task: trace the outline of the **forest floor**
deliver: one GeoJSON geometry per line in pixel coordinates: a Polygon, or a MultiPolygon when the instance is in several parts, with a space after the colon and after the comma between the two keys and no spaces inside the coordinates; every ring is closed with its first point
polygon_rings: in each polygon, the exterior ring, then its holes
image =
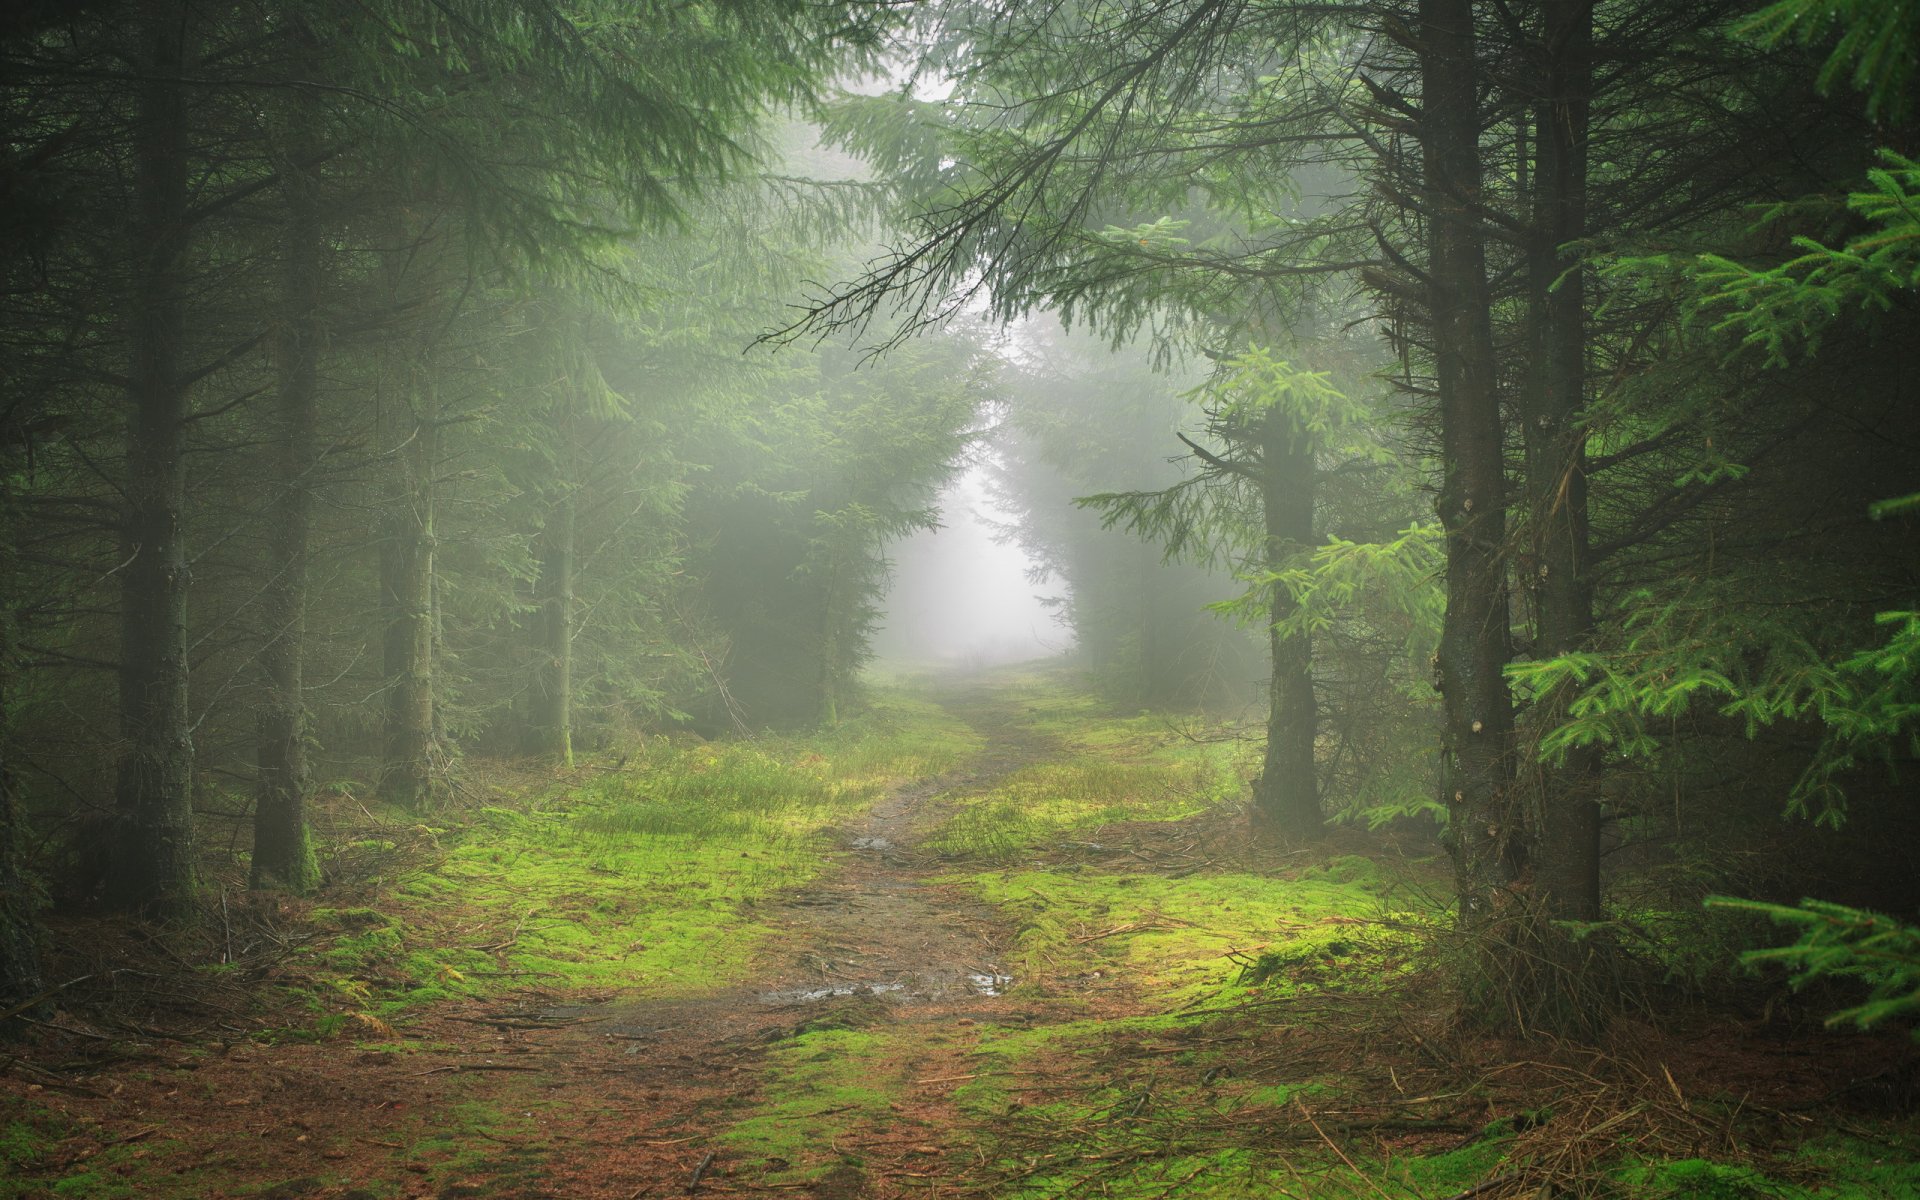
{"type": "Polygon", "coordinates": [[[746,744],[656,741],[553,780],[497,778],[435,825],[369,811],[343,786],[326,805],[329,887],[316,901],[291,904],[225,887],[199,930],[145,931],[73,917],[59,922],[59,1010],[0,1056],[0,1197],[663,1198],[689,1195],[1214,1197],[1920,1197],[1915,1049],[1909,1040],[1695,1012],[1618,1019],[1602,1045],[1514,1045],[1458,1029],[1432,951],[1446,883],[1437,849],[1345,834],[1309,849],[1266,848],[1249,837],[1238,801],[1247,745],[1229,723],[1110,712],[1059,672],[999,671],[912,697],[889,691],[878,714],[824,739],[746,744]]]}

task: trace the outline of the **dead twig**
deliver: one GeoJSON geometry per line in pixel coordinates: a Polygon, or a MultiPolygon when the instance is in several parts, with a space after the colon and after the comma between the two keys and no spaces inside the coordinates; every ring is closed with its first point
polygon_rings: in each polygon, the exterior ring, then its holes
{"type": "Polygon", "coordinates": [[[484,1064],[455,1064],[432,1068],[428,1070],[410,1073],[414,1077],[445,1073],[459,1073],[483,1071],[512,1072],[539,1072],[541,1067],[506,1064],[482,1063],[484,1064]]]}
{"type": "Polygon", "coordinates": [[[687,1185],[686,1190],[687,1195],[692,1196],[697,1192],[703,1178],[712,1164],[716,1155],[716,1151],[708,1151],[695,1169],[687,1185]]]}

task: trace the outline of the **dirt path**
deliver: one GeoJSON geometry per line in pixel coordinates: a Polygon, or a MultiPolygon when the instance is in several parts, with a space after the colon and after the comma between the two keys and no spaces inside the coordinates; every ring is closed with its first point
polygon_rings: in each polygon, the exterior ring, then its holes
{"type": "MultiPolygon", "coordinates": [[[[539,1039],[548,1053],[575,1071],[606,1072],[584,1088],[560,1072],[548,1083],[561,1107],[581,1109],[577,1130],[555,1138],[548,1191],[528,1190],[525,1195],[635,1196],[685,1194],[698,1176],[701,1191],[754,1190],[769,1163],[760,1146],[725,1138],[741,1112],[761,1097],[758,1067],[768,1047],[801,1030],[847,1024],[914,1027],[933,1036],[909,1038],[910,1053],[889,1067],[908,1078],[938,1080],[962,1075],[969,1026],[1024,1017],[1002,994],[1013,982],[1000,961],[1008,933],[991,909],[957,890],[930,881],[942,865],[918,847],[955,795],[986,789],[1008,774],[1058,751],[981,690],[943,695],[943,705],[982,735],[986,747],[964,772],[901,786],[872,806],[859,826],[847,832],[838,869],[784,900],[776,918],[782,962],[757,989],[680,1002],[628,1001],[545,1010],[541,1018],[566,1024],[539,1039]],[[616,1123],[585,1110],[595,1107],[626,1114],[616,1123]]],[[[889,1196],[908,1183],[919,1196],[944,1191],[929,1159],[951,1117],[935,1093],[898,1111],[897,1138],[861,1144],[862,1169],[845,1166],[801,1194],[889,1196]],[[887,1175],[888,1149],[895,1150],[899,1179],[887,1175]]]]}
{"type": "Polygon", "coordinates": [[[68,1094],[77,1125],[68,1172],[101,1155],[100,1197],[140,1196],[145,1147],[126,1143],[184,1137],[192,1168],[179,1167],[179,1146],[165,1148],[172,1169],[251,1181],[243,1188],[200,1194],[383,1200],[393,1197],[640,1198],[758,1191],[831,1197],[947,1194],[951,1189],[940,1147],[954,1121],[938,1082],[962,1076],[978,1027],[1033,1018],[1002,994],[1010,982],[1000,958],[1009,933],[988,907],[935,881],[942,865],[917,846],[957,795],[988,788],[1011,771],[1059,752],[984,689],[947,694],[942,703],[981,734],[986,746],[964,772],[904,785],[878,801],[844,838],[836,868],[760,916],[776,929],[769,969],[753,986],[691,999],[659,1000],[519,991],[483,1004],[443,1004],[424,1011],[400,1049],[343,1049],[340,1042],[262,1046],[239,1040],[205,1055],[182,1043],[161,1050],[156,1070],[122,1073],[108,1094],[77,1087],[68,1094]],[[867,1121],[856,1147],[831,1141],[833,1110],[739,1130],[786,1095],[765,1082],[769,1059],[803,1030],[838,1027],[900,1033],[886,1070],[909,1085],[878,1122],[867,1121]],[[779,1181],[784,1170],[839,1156],[847,1160],[807,1185],[779,1181]],[[807,1144],[816,1125],[832,1145],[807,1144]]]}

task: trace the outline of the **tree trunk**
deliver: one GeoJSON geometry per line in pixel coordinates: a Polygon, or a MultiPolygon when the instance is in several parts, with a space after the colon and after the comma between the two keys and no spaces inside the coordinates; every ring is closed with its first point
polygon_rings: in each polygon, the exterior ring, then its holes
{"type": "MultiPolygon", "coordinates": [[[[821,602],[822,622],[816,689],[816,721],[829,728],[838,725],[838,680],[840,647],[838,605],[839,559],[837,543],[830,553],[827,582],[821,602]]],[[[835,536],[844,536],[843,531],[835,531],[835,536]]]]}
{"type": "Polygon", "coordinates": [[[1511,655],[1503,547],[1506,531],[1502,434],[1483,232],[1471,207],[1480,197],[1482,179],[1472,0],[1422,0],[1419,6],[1422,85],[1422,160],[1429,246],[1430,312],[1440,421],[1443,482],[1436,506],[1445,533],[1447,601],[1437,665],[1443,700],[1444,798],[1448,808],[1461,925],[1470,930],[1485,927],[1501,906],[1502,893],[1524,864],[1524,841],[1513,812],[1511,781],[1514,715],[1504,670],[1511,655]]]}
{"type": "MultiPolygon", "coordinates": [[[[1270,586],[1268,632],[1270,660],[1269,717],[1262,771],[1254,790],[1254,813],[1260,824],[1288,838],[1306,838],[1320,830],[1324,822],[1319,800],[1315,752],[1318,722],[1310,637],[1303,631],[1283,636],[1278,627],[1298,610],[1290,591],[1277,581],[1270,586]]],[[[1311,437],[1289,413],[1273,407],[1261,416],[1258,432],[1261,500],[1265,530],[1263,567],[1275,573],[1314,542],[1314,457],[1311,437]]]]}
{"type": "Polygon", "coordinates": [[[188,18],[182,3],[154,3],[144,7],[133,151],[134,202],[128,250],[135,269],[128,339],[126,470],[121,579],[120,722],[123,747],[117,778],[117,834],[109,895],[117,905],[163,917],[185,915],[194,904],[195,876],[191,802],[192,755],[186,639],[187,596],[190,576],[183,540],[185,469],[183,447],[189,388],[181,361],[185,332],[185,252],[188,230],[188,143],[182,74],[188,18]]]}
{"type": "Polygon", "coordinates": [[[387,700],[380,791],[383,798],[409,808],[423,807],[431,797],[435,738],[433,680],[433,584],[435,543],[432,474],[438,439],[437,418],[433,410],[433,383],[422,363],[412,365],[411,403],[383,410],[390,433],[386,441],[394,461],[395,492],[388,506],[380,565],[387,700]]]}
{"type": "MultiPolygon", "coordinates": [[[[1543,6],[1542,84],[1536,122],[1532,244],[1529,249],[1529,377],[1524,411],[1531,556],[1529,587],[1536,611],[1534,656],[1541,659],[1585,648],[1593,626],[1593,588],[1588,573],[1588,516],[1583,407],[1586,378],[1585,284],[1577,261],[1562,248],[1585,236],[1588,108],[1592,81],[1592,4],[1571,1],[1543,6]]],[[[1599,754],[1596,747],[1573,751],[1561,767],[1541,767],[1534,882],[1549,916],[1560,920],[1598,921],[1601,916],[1599,884],[1599,754]]],[[[1572,693],[1540,697],[1529,722],[1543,732],[1563,718],[1572,693]]]]}
{"type": "Polygon", "coordinates": [[[575,497],[570,487],[558,498],[539,539],[539,571],[536,590],[539,605],[536,620],[538,662],[533,697],[533,731],[537,752],[555,758],[568,768],[573,765],[571,713],[574,563],[575,549],[575,497]]]}
{"type": "MultiPolygon", "coordinates": [[[[24,837],[15,781],[7,755],[12,743],[8,717],[15,660],[13,607],[9,603],[0,610],[0,1009],[9,1009],[38,995],[42,989],[38,950],[37,895],[25,873],[20,851],[24,837]]],[[[0,475],[0,566],[0,581],[14,578],[13,513],[6,478],[0,475]]],[[[16,1022],[0,1022],[0,1035],[6,1032],[5,1026],[16,1022]]]]}
{"type": "Polygon", "coordinates": [[[297,165],[310,135],[314,98],[303,90],[294,96],[289,152],[278,165],[287,202],[285,304],[280,333],[275,443],[271,455],[276,492],[269,512],[268,578],[260,597],[268,638],[260,653],[267,691],[259,716],[257,756],[258,780],[250,885],[304,893],[320,881],[306,815],[309,782],[302,673],[318,396],[318,364],[322,343],[319,308],[322,279],[322,236],[316,180],[297,165]]]}

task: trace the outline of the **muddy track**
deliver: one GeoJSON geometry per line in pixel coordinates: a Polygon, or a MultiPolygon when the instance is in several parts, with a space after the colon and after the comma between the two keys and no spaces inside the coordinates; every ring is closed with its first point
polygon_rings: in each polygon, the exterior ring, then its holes
{"type": "MultiPolygon", "coordinates": [[[[557,1070],[547,1089],[574,1097],[567,1075],[583,1073],[594,1081],[576,1103],[631,1114],[616,1125],[590,1119],[577,1140],[554,1143],[545,1188],[524,1194],[627,1197],[684,1194],[697,1175],[700,1191],[769,1190],[834,1197],[896,1195],[906,1183],[919,1196],[947,1191],[926,1155],[952,1115],[934,1095],[900,1115],[898,1179],[891,1177],[885,1145],[863,1145],[864,1169],[841,1167],[808,1189],[762,1183],[753,1147],[725,1140],[724,1134],[760,1096],[759,1067],[767,1049],[797,1031],[844,1020],[956,1028],[987,1022],[1031,1019],[1001,994],[1012,983],[1001,958],[1011,933],[991,909],[953,887],[931,882],[945,867],[919,846],[961,795],[987,790],[1011,772],[1061,753],[986,688],[949,691],[938,700],[983,737],[983,750],[961,771],[900,786],[872,805],[858,826],[844,831],[836,869],[782,900],[768,917],[778,931],[775,964],[756,986],[691,1001],[614,1000],[600,1005],[547,1007],[530,1024],[554,1027],[536,1036],[557,1070]]],[[[896,1064],[908,1075],[937,1080],[964,1072],[963,1047],[915,1038],[917,1061],[896,1064]]]]}

